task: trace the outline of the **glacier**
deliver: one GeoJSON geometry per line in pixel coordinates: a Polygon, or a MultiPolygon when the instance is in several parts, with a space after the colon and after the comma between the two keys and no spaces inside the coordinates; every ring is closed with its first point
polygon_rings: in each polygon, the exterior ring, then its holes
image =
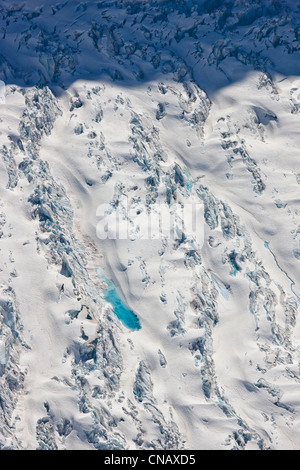
{"type": "Polygon", "coordinates": [[[299,320],[300,284],[299,158],[300,70],[300,4],[295,0],[102,0],[24,1],[20,3],[0,1],[0,450],[300,450],[300,327],[299,320]],[[174,223],[171,236],[141,236],[144,222],[159,215],[159,207],[167,207],[174,223]],[[128,237],[98,237],[99,207],[105,207],[108,215],[118,215],[128,237]],[[201,207],[196,235],[190,232],[176,209],[188,206],[201,207]]]}

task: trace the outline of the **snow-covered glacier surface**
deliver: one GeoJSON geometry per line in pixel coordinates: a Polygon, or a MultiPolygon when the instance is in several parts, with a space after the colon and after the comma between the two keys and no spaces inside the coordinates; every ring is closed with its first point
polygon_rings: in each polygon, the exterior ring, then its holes
{"type": "Polygon", "coordinates": [[[0,1],[0,449],[300,449],[300,326],[298,317],[300,297],[300,185],[300,44],[300,2],[271,0],[164,0],[34,1],[0,1]],[[160,206],[172,215],[177,236],[140,236],[148,217],[156,217],[160,206]],[[188,235],[175,208],[196,205],[203,214],[196,238],[188,235]],[[127,237],[101,237],[99,207],[128,227],[127,237]]]}

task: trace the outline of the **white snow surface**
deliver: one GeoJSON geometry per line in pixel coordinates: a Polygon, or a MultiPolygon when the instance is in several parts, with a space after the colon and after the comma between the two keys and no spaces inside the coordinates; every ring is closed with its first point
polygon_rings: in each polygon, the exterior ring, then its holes
{"type": "Polygon", "coordinates": [[[157,1],[39,2],[25,0],[22,4],[1,1],[1,29],[0,88],[0,449],[111,449],[281,449],[300,450],[299,392],[300,328],[298,316],[300,297],[299,246],[300,122],[299,15],[296,2],[214,1],[162,2],[157,1]],[[101,203],[121,212],[124,199],[133,212],[154,213],[158,204],[202,204],[204,244],[188,238],[141,240],[127,211],[122,213],[132,229],[127,240],[97,238],[97,209],[101,203]],[[138,317],[142,328],[133,332],[119,320],[104,296],[105,282],[99,275],[100,271],[112,280],[124,302],[138,317]]]}

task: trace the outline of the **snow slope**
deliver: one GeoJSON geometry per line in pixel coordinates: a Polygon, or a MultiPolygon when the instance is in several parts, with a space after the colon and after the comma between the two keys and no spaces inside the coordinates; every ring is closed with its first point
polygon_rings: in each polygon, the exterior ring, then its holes
{"type": "Polygon", "coordinates": [[[0,115],[0,449],[299,449],[300,331],[298,313],[300,298],[299,269],[300,251],[299,236],[300,132],[299,10],[297,2],[259,1],[82,1],[68,0],[64,2],[24,0],[22,4],[0,1],[1,28],[0,79],[0,115]],[[147,216],[156,216],[159,205],[166,207],[175,218],[178,238],[143,239],[135,221],[144,224],[147,216]],[[105,204],[129,226],[128,239],[99,239],[99,207],[105,204]],[[181,227],[174,209],[188,204],[203,208],[200,238],[194,239],[181,227]],[[113,283],[123,304],[138,317],[140,329],[130,329],[119,319],[107,297],[107,278],[113,283]]]}

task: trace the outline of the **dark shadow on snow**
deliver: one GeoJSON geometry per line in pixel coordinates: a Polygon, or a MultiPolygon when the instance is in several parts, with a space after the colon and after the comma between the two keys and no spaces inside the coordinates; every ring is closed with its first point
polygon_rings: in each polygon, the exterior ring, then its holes
{"type": "Polygon", "coordinates": [[[165,80],[186,81],[193,80],[210,95],[232,82],[242,80],[244,75],[254,70],[264,72],[268,78],[278,74],[283,76],[300,75],[299,45],[300,17],[299,8],[296,1],[267,0],[240,2],[233,0],[206,0],[148,1],[140,0],[90,1],[70,0],[58,2],[54,0],[39,2],[29,0],[17,5],[8,0],[0,2],[0,79],[6,83],[22,86],[49,86],[57,95],[69,88],[76,80],[89,80],[93,82],[115,82],[123,87],[136,87],[145,82],[161,82],[165,80]]]}

